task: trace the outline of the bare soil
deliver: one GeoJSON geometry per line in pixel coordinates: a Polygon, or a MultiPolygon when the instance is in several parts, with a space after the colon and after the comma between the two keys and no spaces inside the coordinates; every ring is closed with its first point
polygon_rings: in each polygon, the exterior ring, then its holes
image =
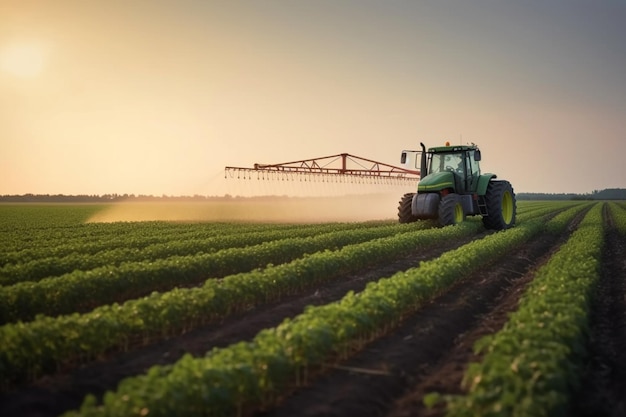
{"type": "MultiPolygon", "coordinates": [[[[472,351],[473,343],[482,336],[498,330],[505,323],[508,313],[515,310],[520,296],[538,268],[564,243],[575,226],[576,222],[561,236],[542,235],[468,277],[418,311],[390,334],[373,342],[352,358],[313,380],[309,385],[288,396],[274,409],[256,413],[256,417],[303,416],[442,416],[446,410],[425,408],[421,401],[427,392],[460,393],[460,383],[468,363],[477,360],[472,351]]],[[[391,263],[367,269],[310,292],[230,318],[218,324],[204,327],[178,337],[125,353],[119,353],[82,367],[43,378],[31,384],[0,394],[0,416],[56,416],[67,410],[78,408],[87,393],[101,396],[106,390],[113,390],[121,379],[144,372],[152,365],[173,363],[186,353],[198,356],[213,348],[252,338],[261,329],[279,324],[284,318],[297,315],[309,304],[323,304],[340,299],[348,290],[361,291],[367,283],[417,265],[423,260],[432,259],[471,240],[467,239],[431,247],[391,263]]],[[[607,237],[602,266],[602,275],[591,319],[589,358],[585,365],[583,384],[573,397],[572,416],[625,416],[626,372],[626,261],[623,257],[626,239],[617,233],[606,213],[607,237]]]]}

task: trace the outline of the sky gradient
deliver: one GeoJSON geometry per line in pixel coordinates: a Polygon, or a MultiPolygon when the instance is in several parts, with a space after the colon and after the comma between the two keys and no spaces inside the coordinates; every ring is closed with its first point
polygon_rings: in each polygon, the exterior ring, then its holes
{"type": "Polygon", "coordinates": [[[401,149],[417,149],[421,140],[428,146],[475,142],[483,152],[482,170],[510,180],[517,192],[586,193],[606,188],[626,188],[626,138],[626,2],[614,0],[601,1],[411,1],[327,0],[305,1],[52,1],[0,0],[0,194],[93,194],[212,195],[278,192],[269,185],[239,185],[224,178],[223,166],[248,166],[312,158],[345,152],[391,164],[398,164],[401,149]]]}

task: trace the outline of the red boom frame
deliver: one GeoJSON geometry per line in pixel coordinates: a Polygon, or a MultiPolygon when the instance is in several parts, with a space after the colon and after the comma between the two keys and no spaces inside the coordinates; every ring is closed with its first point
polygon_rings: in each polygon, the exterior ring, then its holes
{"type": "Polygon", "coordinates": [[[345,153],[335,155],[276,164],[254,164],[254,168],[236,167],[225,166],[225,178],[233,178],[236,174],[238,178],[251,178],[253,173],[257,174],[257,179],[273,179],[277,176],[283,180],[285,176],[292,180],[292,175],[297,176],[303,175],[313,180],[319,175],[325,180],[337,176],[346,176],[377,180],[384,179],[414,182],[419,180],[420,174],[419,170],[411,170],[356,156],[345,153]],[[339,166],[331,168],[332,163],[339,166]],[[348,167],[349,163],[357,167],[348,167]]]}

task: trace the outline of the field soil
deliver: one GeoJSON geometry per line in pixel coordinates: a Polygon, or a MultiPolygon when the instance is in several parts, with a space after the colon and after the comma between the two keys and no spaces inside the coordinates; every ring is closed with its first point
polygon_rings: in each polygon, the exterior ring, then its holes
{"type": "MultiPolygon", "coordinates": [[[[431,301],[392,332],[368,345],[349,360],[336,366],[330,371],[312,378],[309,385],[288,394],[274,409],[253,412],[255,417],[302,416],[441,416],[446,412],[442,408],[426,409],[422,402],[423,394],[431,392],[460,393],[463,374],[468,364],[479,359],[472,352],[473,343],[482,336],[498,330],[505,323],[508,313],[515,310],[520,296],[536,272],[567,239],[580,218],[561,237],[545,234],[517,248],[506,256],[463,279],[448,291],[431,301]]],[[[56,416],[67,410],[78,409],[85,395],[91,393],[99,397],[107,390],[114,390],[121,379],[144,372],[152,365],[173,363],[186,353],[199,356],[213,348],[252,338],[263,328],[278,325],[284,318],[297,315],[308,305],[325,304],[341,298],[348,291],[361,291],[369,282],[418,265],[421,261],[434,258],[470,241],[466,239],[430,247],[387,264],[363,270],[326,286],[228,319],[216,325],[206,326],[175,338],[107,357],[76,369],[67,370],[0,394],[0,416],[56,416]]],[[[607,239],[600,283],[593,309],[588,361],[585,365],[584,383],[576,393],[571,415],[580,416],[611,416],[626,415],[626,404],[623,398],[626,391],[626,261],[623,256],[626,240],[615,230],[609,215],[605,213],[607,239]]]]}

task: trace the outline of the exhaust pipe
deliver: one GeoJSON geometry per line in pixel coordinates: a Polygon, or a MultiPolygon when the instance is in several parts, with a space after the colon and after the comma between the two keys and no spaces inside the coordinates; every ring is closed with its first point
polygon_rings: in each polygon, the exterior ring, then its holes
{"type": "Polygon", "coordinates": [[[427,157],[425,145],[421,142],[420,143],[422,150],[421,158],[420,175],[420,179],[422,179],[427,175],[428,175],[427,161],[427,157]]]}

